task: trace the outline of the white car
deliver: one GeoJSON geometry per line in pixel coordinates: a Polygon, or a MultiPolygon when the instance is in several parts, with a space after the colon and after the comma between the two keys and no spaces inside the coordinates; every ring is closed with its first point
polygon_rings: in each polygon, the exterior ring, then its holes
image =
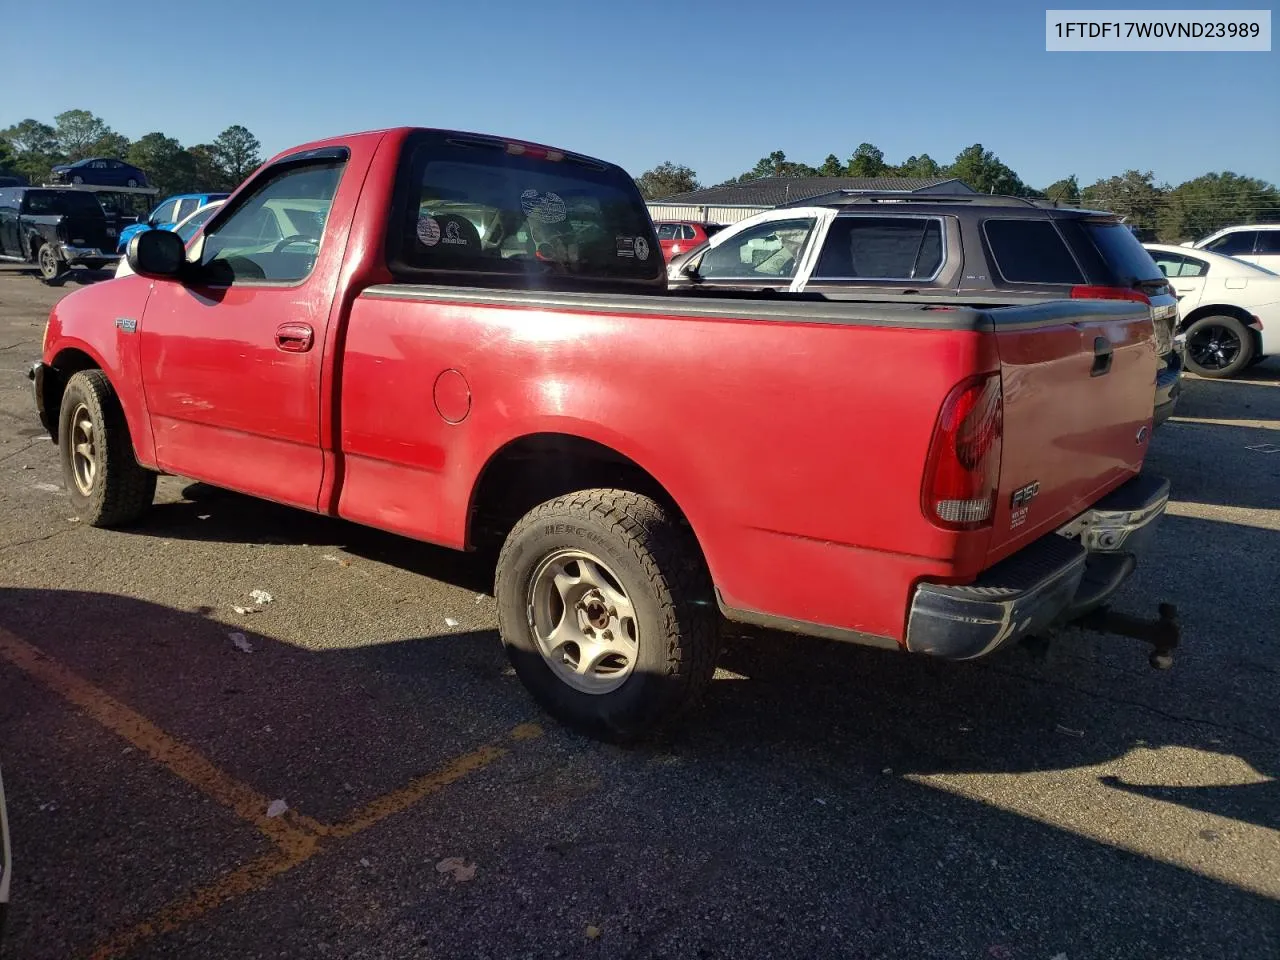
{"type": "Polygon", "coordinates": [[[1202,239],[1186,245],[1194,248],[1246,261],[1276,272],[1280,272],[1280,223],[1236,226],[1224,228],[1202,239]]]}
{"type": "Polygon", "coordinates": [[[1179,329],[1185,339],[1187,368],[1201,376],[1218,378],[1231,377],[1266,357],[1280,353],[1280,275],[1237,258],[1183,246],[1148,244],[1144,246],[1168,279],[1178,297],[1179,329]]]}
{"type": "MultiPolygon", "coordinates": [[[[184,244],[189,243],[199,229],[225,201],[217,200],[203,206],[188,215],[171,229],[182,238],[184,244]]],[[[118,278],[131,275],[133,272],[128,263],[127,256],[122,256],[118,262],[114,277],[118,278]]]]}

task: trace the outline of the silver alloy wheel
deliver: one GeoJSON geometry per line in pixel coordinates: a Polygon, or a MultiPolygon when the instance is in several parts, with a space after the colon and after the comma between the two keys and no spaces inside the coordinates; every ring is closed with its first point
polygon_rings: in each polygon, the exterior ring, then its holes
{"type": "Polygon", "coordinates": [[[44,244],[38,252],[38,264],[44,277],[51,278],[57,275],[58,269],[56,253],[50,244],[44,244]]]}
{"type": "Polygon", "coordinates": [[[80,493],[88,497],[92,492],[97,473],[97,462],[95,436],[93,421],[87,406],[81,402],[74,410],[71,419],[71,454],[73,479],[80,493]]]}
{"type": "Polygon", "coordinates": [[[620,687],[633,672],[638,653],[639,633],[636,612],[618,577],[600,559],[585,551],[570,549],[555,552],[543,560],[531,578],[527,606],[528,621],[541,654],[557,677],[576,690],[591,694],[606,694],[620,687]]]}

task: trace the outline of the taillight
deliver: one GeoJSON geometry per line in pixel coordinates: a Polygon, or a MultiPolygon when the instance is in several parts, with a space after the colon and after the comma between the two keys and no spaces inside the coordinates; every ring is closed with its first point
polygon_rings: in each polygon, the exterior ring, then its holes
{"type": "Polygon", "coordinates": [[[940,411],[930,449],[922,496],[922,506],[926,517],[939,526],[959,530],[979,528],[991,523],[999,477],[1003,423],[1003,402],[1000,376],[998,372],[963,381],[949,393],[940,411]]]}
{"type": "Polygon", "coordinates": [[[559,151],[518,142],[507,142],[506,147],[507,153],[516,156],[526,156],[536,159],[541,159],[553,161],[560,161],[564,159],[564,154],[559,151]]]}
{"type": "Polygon", "coordinates": [[[1102,286],[1087,285],[1083,286],[1072,286],[1071,291],[1071,299],[1080,299],[1128,300],[1150,304],[1151,300],[1148,295],[1137,289],[1114,286],[1102,286]]]}

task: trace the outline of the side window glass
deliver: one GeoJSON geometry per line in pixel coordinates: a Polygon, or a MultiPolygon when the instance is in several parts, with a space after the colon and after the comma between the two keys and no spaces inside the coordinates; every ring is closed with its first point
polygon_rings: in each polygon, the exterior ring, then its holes
{"type": "Polygon", "coordinates": [[[836,218],[831,227],[813,275],[815,279],[930,280],[936,275],[943,262],[941,221],[934,218],[910,217],[849,216],[836,218]]]}
{"type": "Polygon", "coordinates": [[[692,227],[686,224],[682,224],[680,227],[682,240],[689,241],[695,239],[695,235],[692,227]]]}
{"type": "Polygon", "coordinates": [[[1081,284],[1085,282],[1079,267],[1053,224],[1047,220],[1014,219],[1006,220],[989,219],[983,226],[994,261],[1004,279],[1008,282],[1046,284],[1081,284]]]}
{"type": "Polygon", "coordinates": [[[182,220],[199,208],[199,201],[194,198],[188,198],[178,202],[173,218],[173,221],[177,222],[182,220]]]}
{"type": "Polygon", "coordinates": [[[768,222],[750,228],[710,249],[702,256],[698,274],[707,279],[737,278],[766,279],[789,278],[794,276],[801,253],[814,226],[814,220],[810,218],[768,222]]]}
{"type": "Polygon", "coordinates": [[[174,214],[176,206],[176,201],[167,201],[159,206],[149,218],[149,222],[153,225],[172,222],[175,220],[174,214]]]}
{"type": "Polygon", "coordinates": [[[1252,253],[1257,231],[1237,231],[1225,235],[1205,247],[1209,250],[1222,255],[1231,256],[1252,253]]]}
{"type": "Polygon", "coordinates": [[[660,224],[657,228],[657,233],[659,241],[672,241],[676,239],[679,225],[675,224],[660,224]]]}
{"type": "Polygon", "coordinates": [[[280,170],[266,179],[211,233],[206,233],[201,262],[214,283],[232,283],[247,281],[297,282],[307,277],[313,269],[323,236],[323,232],[344,165],[341,160],[314,163],[283,165],[280,170]]]}
{"type": "Polygon", "coordinates": [[[1275,255],[1280,254],[1280,230],[1271,229],[1273,230],[1259,230],[1257,237],[1257,242],[1255,248],[1256,254],[1269,255],[1275,255]]]}

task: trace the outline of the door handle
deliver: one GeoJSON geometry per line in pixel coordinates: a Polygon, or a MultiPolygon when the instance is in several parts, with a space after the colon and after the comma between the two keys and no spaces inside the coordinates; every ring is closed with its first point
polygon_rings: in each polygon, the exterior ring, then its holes
{"type": "Polygon", "coordinates": [[[314,344],[314,332],[310,325],[302,323],[286,323],[280,325],[276,331],[275,338],[277,349],[288,352],[308,352],[314,344]]]}
{"type": "Polygon", "coordinates": [[[1094,337],[1094,357],[1090,375],[1092,377],[1104,375],[1110,371],[1114,349],[1110,340],[1105,337],[1094,337]]]}

